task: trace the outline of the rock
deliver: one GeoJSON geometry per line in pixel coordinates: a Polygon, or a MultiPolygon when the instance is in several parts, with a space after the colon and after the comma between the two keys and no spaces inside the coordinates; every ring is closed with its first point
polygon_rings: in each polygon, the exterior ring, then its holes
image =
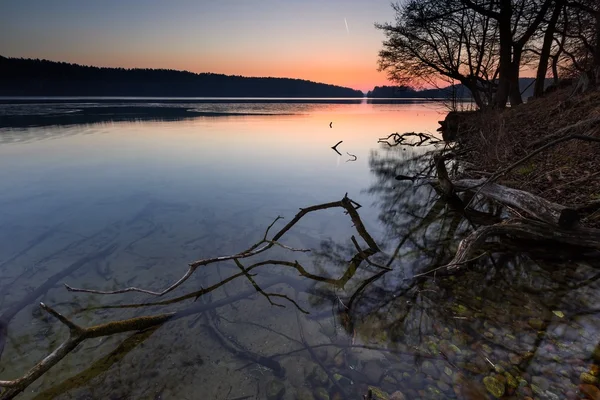
{"type": "Polygon", "coordinates": [[[345,363],[345,359],[344,354],[340,352],[334,358],[334,364],[337,368],[341,368],[345,363]]]}
{"type": "Polygon", "coordinates": [[[314,372],[318,367],[319,369],[319,365],[313,362],[309,361],[307,361],[304,365],[304,377],[308,380],[310,380],[314,372]]]}
{"type": "Polygon", "coordinates": [[[451,387],[447,384],[441,380],[436,383],[436,384],[439,389],[444,392],[449,392],[451,391],[451,387]]]}
{"type": "Polygon", "coordinates": [[[314,396],[308,388],[301,388],[297,391],[296,396],[296,400],[315,400],[314,396]]]}
{"type": "Polygon", "coordinates": [[[286,390],[284,384],[280,380],[274,379],[267,383],[266,388],[266,398],[269,400],[278,400],[282,398],[286,390]]]}
{"type": "Polygon", "coordinates": [[[316,349],[314,350],[317,357],[320,361],[324,361],[327,359],[328,355],[327,350],[323,348],[319,348],[321,349],[316,349]]]}
{"type": "Polygon", "coordinates": [[[317,365],[316,364],[310,376],[310,380],[316,384],[318,386],[327,386],[329,382],[329,378],[325,371],[319,366],[317,365]]]}
{"type": "Polygon", "coordinates": [[[504,375],[506,379],[506,385],[512,388],[516,388],[519,387],[519,383],[515,378],[515,377],[508,372],[505,372],[504,375]]]}
{"type": "Polygon", "coordinates": [[[406,399],[405,395],[401,392],[399,391],[393,392],[389,399],[390,400],[406,400],[406,399]]]}
{"type": "Polygon", "coordinates": [[[385,375],[382,379],[381,383],[380,384],[383,389],[389,392],[392,392],[398,388],[399,384],[397,380],[393,376],[389,375],[385,375]]]}
{"type": "Polygon", "coordinates": [[[389,394],[381,389],[377,387],[373,386],[368,386],[368,390],[372,392],[372,399],[375,400],[389,400],[389,394]]]}
{"type": "Polygon", "coordinates": [[[572,390],[570,390],[565,393],[566,399],[567,400],[579,400],[579,396],[572,390]]]}
{"type": "Polygon", "coordinates": [[[578,389],[590,399],[593,400],[600,400],[600,389],[597,387],[593,385],[587,384],[580,384],[578,389]]]}
{"type": "Polygon", "coordinates": [[[345,388],[349,387],[352,385],[352,381],[348,378],[337,373],[333,375],[333,379],[341,386],[345,388]]]}
{"type": "Polygon", "coordinates": [[[321,387],[319,387],[315,389],[314,394],[314,398],[317,400],[329,400],[330,398],[326,388],[321,387]]]}
{"type": "Polygon", "coordinates": [[[432,378],[437,379],[439,378],[440,374],[438,370],[431,361],[424,361],[421,366],[421,371],[427,375],[431,376],[432,378]]]}
{"type": "Polygon", "coordinates": [[[526,387],[520,387],[519,391],[523,397],[532,397],[533,395],[533,390],[528,386],[524,386],[526,387]]]}
{"type": "Polygon", "coordinates": [[[378,362],[374,361],[367,361],[364,365],[361,372],[365,375],[369,382],[373,384],[377,384],[381,381],[384,371],[381,367],[378,362]]]}
{"type": "Polygon", "coordinates": [[[493,376],[486,376],[483,380],[483,382],[485,386],[489,393],[491,393],[494,397],[499,398],[503,396],[505,391],[505,385],[493,376]]]}
{"type": "Polygon", "coordinates": [[[531,389],[533,393],[539,397],[543,395],[544,391],[538,386],[534,384],[531,384],[531,389]]]}
{"type": "Polygon", "coordinates": [[[425,393],[425,399],[430,400],[442,400],[446,398],[446,396],[437,387],[430,385],[429,384],[426,388],[425,393]]]}
{"type": "Polygon", "coordinates": [[[580,376],[580,380],[582,383],[589,384],[598,384],[598,378],[586,372],[582,372],[580,376]]]}
{"type": "Polygon", "coordinates": [[[544,377],[542,376],[533,376],[531,382],[532,380],[532,386],[534,385],[541,389],[543,391],[545,391],[549,389],[550,385],[549,381],[544,377]]]}
{"type": "Polygon", "coordinates": [[[528,323],[533,329],[538,330],[538,331],[543,329],[544,323],[541,319],[537,318],[530,318],[528,321],[528,323]]]}
{"type": "Polygon", "coordinates": [[[425,379],[425,375],[422,373],[413,373],[409,379],[409,386],[414,389],[417,390],[423,387],[423,386],[425,379]]]}

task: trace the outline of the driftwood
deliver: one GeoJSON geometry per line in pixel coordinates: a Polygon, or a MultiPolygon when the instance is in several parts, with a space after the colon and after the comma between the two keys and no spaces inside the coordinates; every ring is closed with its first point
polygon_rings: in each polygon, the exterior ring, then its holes
{"type": "Polygon", "coordinates": [[[551,202],[545,199],[527,192],[492,183],[489,179],[466,179],[455,181],[450,180],[445,164],[445,157],[441,155],[435,155],[434,160],[438,177],[437,181],[431,181],[449,203],[457,202],[458,206],[462,206],[464,211],[470,210],[469,205],[472,199],[466,204],[458,197],[457,193],[467,191],[475,192],[473,198],[479,194],[517,210],[518,214],[525,214],[528,218],[523,217],[516,219],[506,220],[495,224],[478,228],[467,237],[460,242],[456,253],[451,262],[427,272],[436,271],[443,268],[450,269],[455,269],[480,257],[473,255],[484,248],[489,238],[494,237],[556,245],[570,246],[575,248],[600,251],[600,230],[582,228],[578,224],[581,215],[595,211],[600,208],[600,202],[596,202],[586,205],[571,208],[551,202]]]}
{"type": "Polygon", "coordinates": [[[472,233],[460,242],[459,246],[454,258],[447,266],[450,269],[455,269],[467,263],[472,257],[475,252],[491,237],[509,237],[520,240],[539,241],[555,244],[567,245],[581,248],[584,247],[589,249],[600,250],[600,230],[596,229],[589,229],[567,230],[549,227],[548,224],[542,222],[523,219],[517,219],[515,220],[508,220],[498,224],[479,228],[472,233]]]}
{"type": "Polygon", "coordinates": [[[452,182],[454,189],[458,192],[472,190],[477,190],[479,194],[493,199],[503,204],[523,211],[534,218],[547,223],[551,225],[567,229],[575,226],[579,220],[579,215],[578,210],[554,203],[525,191],[511,188],[494,183],[486,183],[486,179],[475,180],[471,179],[465,179],[452,182]]]}

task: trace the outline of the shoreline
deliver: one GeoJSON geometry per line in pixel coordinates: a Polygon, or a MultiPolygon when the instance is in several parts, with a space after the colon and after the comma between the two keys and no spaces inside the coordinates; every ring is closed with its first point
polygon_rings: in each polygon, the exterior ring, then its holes
{"type": "MultiPolygon", "coordinates": [[[[452,132],[446,129],[445,136],[453,137],[458,149],[458,162],[464,167],[457,178],[480,179],[489,177],[537,151],[543,146],[549,146],[496,179],[496,183],[512,188],[528,192],[549,201],[568,207],[579,207],[600,202],[600,143],[569,137],[577,135],[600,139],[600,91],[595,91],[573,96],[571,88],[565,88],[547,94],[539,99],[535,99],[514,108],[481,112],[459,112],[441,122],[442,126],[451,124],[452,132]]],[[[582,220],[584,226],[600,228],[600,212],[593,212],[582,220]]]]}

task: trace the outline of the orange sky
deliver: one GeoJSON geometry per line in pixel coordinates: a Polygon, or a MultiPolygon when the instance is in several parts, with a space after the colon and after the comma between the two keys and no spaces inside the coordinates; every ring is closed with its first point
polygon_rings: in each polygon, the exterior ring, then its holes
{"type": "Polygon", "coordinates": [[[3,0],[0,10],[4,17],[0,29],[0,54],[12,57],[42,58],[88,65],[119,67],[162,68],[252,76],[268,76],[298,78],[350,87],[366,91],[377,85],[389,84],[384,73],[377,72],[377,57],[384,35],[374,28],[374,23],[392,21],[394,16],[388,0],[262,0],[258,1],[236,0],[176,0],[168,2],[156,0],[107,0],[100,2],[69,0],[54,2],[43,0],[3,0]]]}

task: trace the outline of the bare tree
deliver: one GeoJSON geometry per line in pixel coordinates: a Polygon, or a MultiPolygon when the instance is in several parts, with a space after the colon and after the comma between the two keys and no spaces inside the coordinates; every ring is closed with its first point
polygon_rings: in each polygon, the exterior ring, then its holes
{"type": "Polygon", "coordinates": [[[470,90],[478,107],[485,108],[491,103],[498,75],[497,23],[492,19],[461,5],[459,1],[428,0],[424,1],[412,0],[402,5],[398,4],[392,5],[396,15],[395,23],[376,24],[376,27],[384,32],[387,38],[379,55],[379,68],[388,72],[390,79],[404,85],[435,84],[442,79],[459,82],[470,90]]]}
{"type": "Polygon", "coordinates": [[[584,73],[595,83],[600,83],[600,3],[593,0],[580,0],[578,1],[567,1],[560,22],[561,28],[555,38],[555,43],[558,55],[556,63],[561,65],[563,72],[568,75],[580,75],[584,73]]]}
{"type": "Polygon", "coordinates": [[[547,75],[552,47],[557,30],[557,24],[565,6],[564,0],[557,0],[554,5],[550,19],[545,27],[545,34],[544,34],[542,47],[539,56],[539,63],[537,69],[536,79],[534,89],[534,97],[540,97],[544,92],[546,75],[547,75]]]}
{"type": "Polygon", "coordinates": [[[498,90],[494,102],[497,107],[504,107],[510,97],[511,106],[517,105],[522,103],[519,85],[519,78],[522,59],[525,47],[529,41],[537,31],[554,0],[501,0],[497,1],[483,0],[461,0],[461,3],[483,15],[496,20],[498,24],[500,53],[498,90]]]}

